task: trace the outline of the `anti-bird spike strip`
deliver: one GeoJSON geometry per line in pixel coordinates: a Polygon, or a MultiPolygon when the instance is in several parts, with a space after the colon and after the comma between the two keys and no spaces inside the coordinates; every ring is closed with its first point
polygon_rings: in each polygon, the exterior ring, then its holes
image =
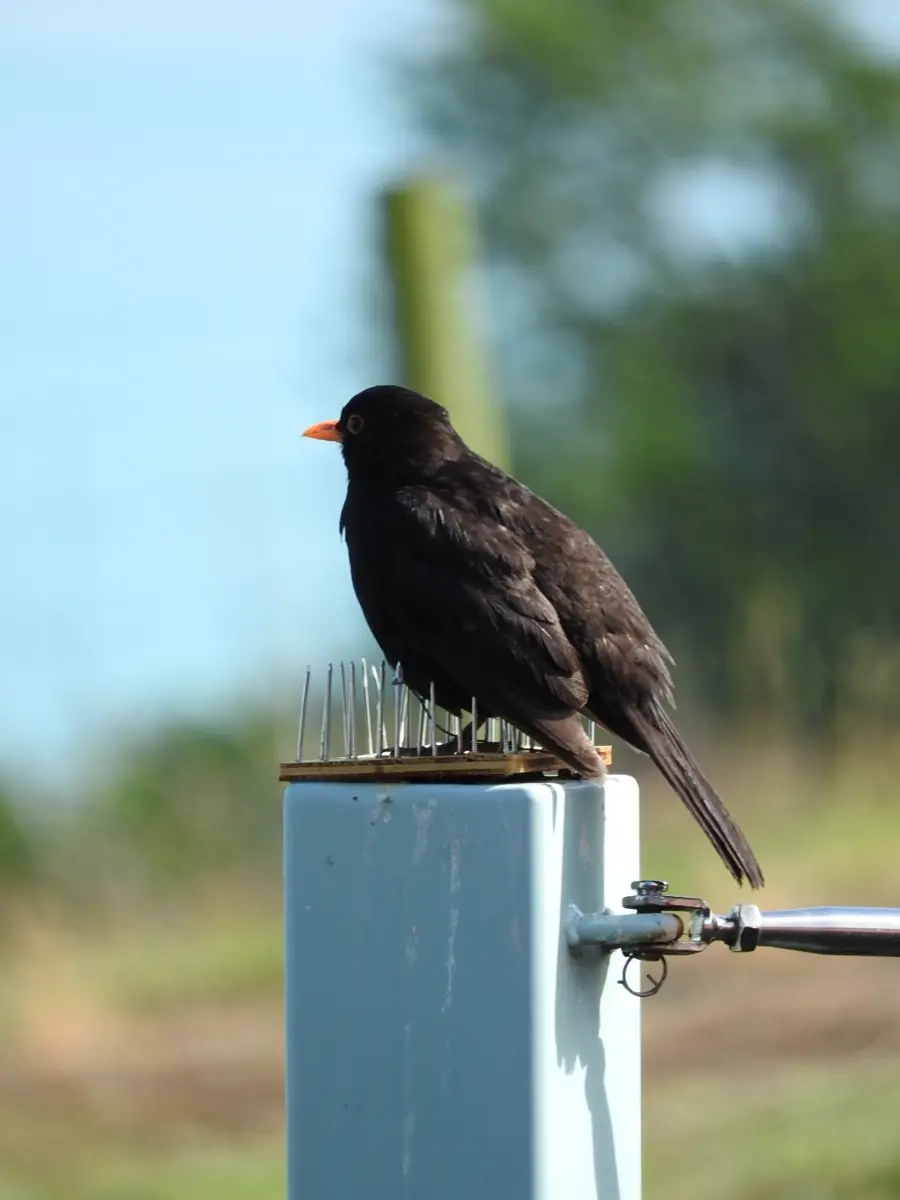
{"type": "MultiPolygon", "coordinates": [[[[318,687],[312,669],[307,666],[303,679],[295,761],[281,764],[280,779],[292,782],[309,778],[356,779],[391,777],[398,779],[499,778],[545,772],[571,774],[553,755],[544,751],[506,719],[480,717],[476,697],[470,701],[470,721],[439,708],[433,682],[424,696],[412,692],[407,686],[399,663],[388,688],[386,662],[377,666],[362,659],[329,663],[318,687]],[[322,704],[317,758],[306,758],[304,742],[317,703],[322,704]],[[332,746],[332,725],[339,721],[341,733],[337,757],[332,746]],[[358,721],[365,721],[364,751],[359,745],[362,735],[358,721]],[[340,687],[334,684],[338,672],[340,687]]],[[[598,752],[607,766],[611,760],[610,747],[598,746],[598,752]]],[[[584,722],[593,742],[595,724],[584,722]]]]}

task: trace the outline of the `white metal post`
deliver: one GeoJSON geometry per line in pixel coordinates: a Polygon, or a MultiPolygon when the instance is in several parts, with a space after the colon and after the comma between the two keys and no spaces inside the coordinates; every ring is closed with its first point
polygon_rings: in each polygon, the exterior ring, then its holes
{"type": "Polygon", "coordinates": [[[638,790],[633,779],[612,775],[603,783],[542,781],[481,784],[295,783],[285,790],[288,1200],[640,1200],[640,1003],[619,986],[621,959],[588,946],[579,960],[569,953],[562,928],[567,908],[617,911],[639,873],[638,790]]]}

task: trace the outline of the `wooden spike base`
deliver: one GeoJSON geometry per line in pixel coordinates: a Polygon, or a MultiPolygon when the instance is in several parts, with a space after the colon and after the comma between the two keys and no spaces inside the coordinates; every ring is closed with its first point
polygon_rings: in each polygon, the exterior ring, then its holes
{"type": "MultiPolygon", "coordinates": [[[[479,781],[537,775],[547,772],[556,772],[567,778],[576,776],[553,755],[539,750],[518,750],[511,753],[465,753],[461,755],[413,755],[372,757],[319,761],[288,762],[280,764],[279,781],[298,782],[323,780],[349,782],[388,779],[400,781],[479,781]]],[[[611,746],[597,746],[597,751],[606,768],[612,764],[611,746]]]]}

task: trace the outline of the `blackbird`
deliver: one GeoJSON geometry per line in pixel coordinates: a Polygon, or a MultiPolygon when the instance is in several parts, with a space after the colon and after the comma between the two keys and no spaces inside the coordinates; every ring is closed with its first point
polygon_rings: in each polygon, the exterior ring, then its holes
{"type": "Polygon", "coordinates": [[[445,408],[415,392],[398,386],[374,386],[356,394],[337,419],[307,428],[306,437],[341,443],[349,485],[338,525],[346,540],[354,589],[372,633],[393,668],[400,662],[405,683],[418,695],[427,697],[433,683],[436,703],[452,713],[471,712],[474,697],[479,721],[494,715],[514,724],[583,777],[602,777],[604,767],[581,722],[582,713],[649,757],[694,816],[736,880],[760,888],[765,880],[752,849],[683,741],[666,709],[672,702],[671,657],[616,568],[587,533],[523,485],[473,452],[455,431],[445,408]]]}

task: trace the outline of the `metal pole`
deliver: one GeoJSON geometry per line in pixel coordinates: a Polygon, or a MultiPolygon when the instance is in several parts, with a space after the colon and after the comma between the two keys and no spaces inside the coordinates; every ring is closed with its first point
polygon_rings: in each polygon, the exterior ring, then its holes
{"type": "Polygon", "coordinates": [[[493,1200],[638,1200],[640,1196],[640,1007],[618,984],[623,957],[588,946],[577,959],[569,951],[563,926],[569,908],[617,913],[638,868],[638,793],[633,779],[611,776],[603,783],[547,781],[493,785],[445,783],[295,783],[285,794],[285,860],[288,1200],[493,1200]]]}

